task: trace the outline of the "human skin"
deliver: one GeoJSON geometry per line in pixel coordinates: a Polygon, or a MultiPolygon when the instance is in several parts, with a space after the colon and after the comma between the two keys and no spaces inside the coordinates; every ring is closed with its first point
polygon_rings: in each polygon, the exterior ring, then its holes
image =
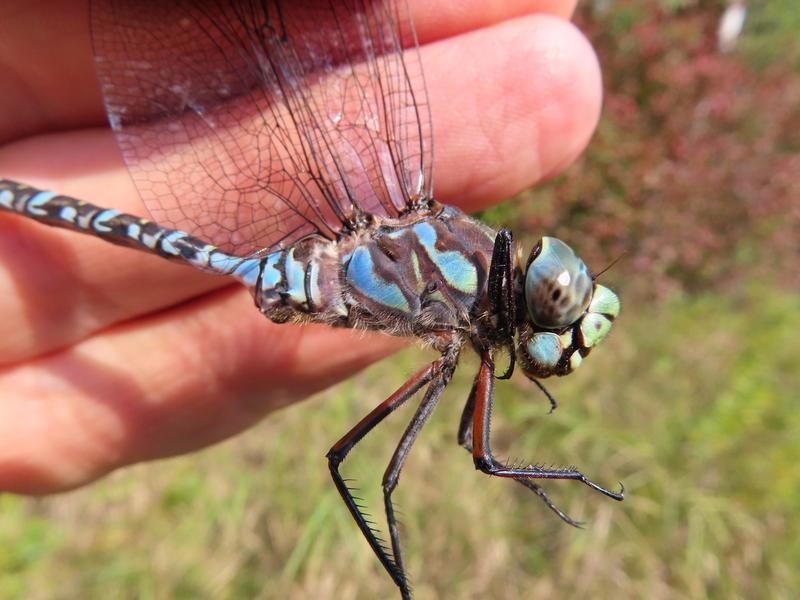
{"type": "MultiPolygon", "coordinates": [[[[82,235],[49,228],[12,214],[0,214],[0,490],[43,495],[84,485],[126,464],[189,452],[234,435],[280,407],[296,402],[347,377],[406,343],[390,336],[310,325],[276,325],[259,314],[247,292],[230,281],[82,235]]],[[[594,130],[601,105],[601,83],[597,60],[587,40],[567,21],[575,2],[486,0],[444,1],[410,0],[418,30],[432,111],[436,151],[434,188],[437,199],[470,211],[490,205],[561,171],[582,151],[594,130]]],[[[87,8],[79,1],[55,0],[47,3],[6,2],[0,10],[0,145],[0,175],[137,215],[146,215],[108,127],[92,63],[87,8]]]]}

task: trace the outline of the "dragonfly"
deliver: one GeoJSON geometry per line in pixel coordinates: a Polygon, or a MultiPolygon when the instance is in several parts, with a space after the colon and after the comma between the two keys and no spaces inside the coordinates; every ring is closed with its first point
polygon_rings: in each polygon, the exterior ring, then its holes
{"type": "Polygon", "coordinates": [[[517,369],[557,405],[540,380],[570,374],[607,335],[619,313],[620,302],[564,241],[543,235],[525,258],[508,229],[495,230],[453,207],[438,202],[433,195],[433,140],[430,109],[413,20],[404,0],[283,1],[271,0],[145,2],[128,0],[92,0],[90,14],[95,63],[111,128],[150,218],[143,218],[7,179],[0,179],[0,209],[49,225],[69,229],[236,280],[248,289],[258,310],[275,323],[317,323],[419,338],[438,353],[438,358],[422,367],[332,446],[326,456],[333,482],[364,538],[405,599],[412,593],[403,558],[392,496],[412,446],[454,374],[462,351],[471,348],[481,359],[460,420],[457,440],[472,456],[475,468],[489,475],[511,479],[528,488],[567,524],[580,525],[558,508],[537,481],[545,479],[575,480],[612,499],[622,500],[625,493],[600,486],[577,469],[507,464],[492,455],[489,432],[495,379],[509,379],[517,369]],[[372,429],[419,392],[423,395],[388,464],[382,484],[389,543],[383,541],[340,471],[344,459],[372,429]],[[506,366],[498,370],[495,359],[503,354],[506,366]]]}

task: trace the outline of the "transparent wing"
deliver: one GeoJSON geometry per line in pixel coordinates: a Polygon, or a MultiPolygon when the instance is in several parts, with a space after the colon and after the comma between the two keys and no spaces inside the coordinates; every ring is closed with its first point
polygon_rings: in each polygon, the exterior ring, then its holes
{"type": "Polygon", "coordinates": [[[332,239],[365,214],[398,215],[417,198],[431,196],[432,143],[429,109],[416,40],[404,0],[290,1],[214,1],[92,0],[92,33],[97,69],[109,119],[137,189],[155,221],[193,234],[239,256],[284,246],[312,233],[332,239]]]}

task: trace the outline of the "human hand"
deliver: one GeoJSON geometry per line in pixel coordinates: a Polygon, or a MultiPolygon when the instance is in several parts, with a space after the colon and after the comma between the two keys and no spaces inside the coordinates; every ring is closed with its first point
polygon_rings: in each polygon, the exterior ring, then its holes
{"type": "MultiPolygon", "coordinates": [[[[274,409],[295,402],[344,378],[398,348],[404,342],[387,336],[305,325],[275,325],[259,314],[245,290],[229,281],[82,235],[45,227],[14,215],[0,215],[0,489],[25,493],[48,493],[85,484],[122,465],[196,450],[243,430],[274,409]]],[[[510,3],[472,0],[458,7],[410,0],[419,35],[434,123],[437,199],[471,211],[510,196],[567,166],[584,148],[598,119],[601,87],[596,59],[586,40],[569,23],[551,16],[568,17],[575,3],[544,0],[510,3]]],[[[0,81],[5,82],[0,107],[0,175],[137,215],[146,214],[108,128],[93,69],[87,9],[70,0],[57,0],[44,7],[41,3],[4,7],[0,25],[0,81]]]]}

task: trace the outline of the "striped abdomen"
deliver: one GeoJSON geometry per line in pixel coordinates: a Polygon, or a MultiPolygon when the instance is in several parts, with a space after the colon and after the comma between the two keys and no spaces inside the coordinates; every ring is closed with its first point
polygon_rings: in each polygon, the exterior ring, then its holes
{"type": "Polygon", "coordinates": [[[112,209],[103,208],[71,197],[37,189],[14,181],[0,179],[0,209],[18,213],[46,224],[89,234],[113,243],[145,251],[169,259],[177,260],[205,270],[227,275],[242,276],[237,272],[242,265],[242,259],[223,252],[214,246],[181,231],[167,228],[150,221],[112,209]]]}
{"type": "Polygon", "coordinates": [[[295,314],[312,313],[324,304],[321,300],[323,286],[318,283],[318,264],[296,259],[296,254],[307,254],[314,244],[303,244],[264,256],[254,257],[240,257],[223,252],[215,246],[179,230],[167,228],[148,220],[112,209],[103,208],[71,197],[37,189],[14,181],[0,179],[0,210],[10,211],[49,225],[73,230],[95,236],[115,244],[140,250],[217,274],[235,277],[249,288],[262,312],[274,320],[283,321],[295,314]]]}

